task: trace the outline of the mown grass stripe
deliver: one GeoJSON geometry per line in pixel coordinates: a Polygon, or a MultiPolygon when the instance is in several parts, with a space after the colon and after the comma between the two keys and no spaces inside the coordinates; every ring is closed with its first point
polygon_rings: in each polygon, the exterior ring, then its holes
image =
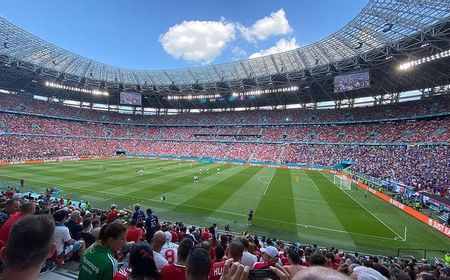
{"type": "MultiPolygon", "coordinates": [[[[198,211],[194,211],[196,214],[204,216],[209,216],[236,192],[240,189],[240,187],[253,177],[260,169],[253,167],[244,167],[244,168],[232,176],[211,186],[203,191],[199,193],[185,202],[185,204],[192,205],[198,205],[202,207],[209,208],[207,209],[199,209],[198,211]]],[[[181,205],[177,207],[176,206],[175,211],[191,211],[194,209],[181,205]]]]}
{"type": "Polygon", "coordinates": [[[295,222],[297,221],[295,211],[290,173],[289,169],[284,169],[278,168],[275,172],[271,180],[265,195],[264,194],[255,212],[254,223],[255,225],[269,227],[280,226],[283,230],[292,231],[298,231],[295,222]],[[280,194],[289,198],[281,198],[276,196],[280,194]],[[258,217],[261,217],[265,219],[259,219],[258,217]]]}

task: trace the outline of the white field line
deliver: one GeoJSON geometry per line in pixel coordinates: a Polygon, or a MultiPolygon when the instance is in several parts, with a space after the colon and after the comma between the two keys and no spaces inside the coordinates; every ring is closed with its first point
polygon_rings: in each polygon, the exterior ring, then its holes
{"type": "MultiPolygon", "coordinates": [[[[341,189],[339,188],[337,188],[343,192],[358,204],[365,210],[374,217],[385,226],[398,237],[394,237],[397,238],[401,239],[399,240],[405,241],[403,237],[402,237],[389,226],[384,222],[368,209],[359,202],[349,194],[341,189]]],[[[329,178],[321,172],[319,173],[326,178],[335,185],[334,184],[334,182],[329,178]]]]}
{"type": "Polygon", "coordinates": [[[264,178],[271,177],[269,175],[267,176],[259,176],[257,179],[258,181],[263,183],[266,184],[270,184],[266,181],[260,179],[262,178],[264,178]]]}
{"type": "Polygon", "coordinates": [[[268,187],[269,187],[272,180],[276,171],[275,171],[271,177],[268,183],[267,184],[266,188],[263,195],[266,195],[266,193],[268,189],[268,187]]]}
{"type": "MultiPolygon", "coordinates": [[[[393,238],[382,237],[371,235],[369,235],[341,230],[311,225],[306,224],[283,221],[260,217],[255,217],[254,219],[264,220],[268,221],[294,225],[299,226],[306,228],[310,228],[346,234],[367,237],[377,239],[390,240],[394,240],[398,241],[397,237],[393,239],[393,238]]],[[[62,189],[63,188],[75,190],[79,193],[90,194],[100,194],[107,197],[114,198],[125,198],[134,200],[134,202],[142,202],[149,201],[161,203],[160,199],[154,199],[125,195],[116,195],[109,193],[105,191],[98,191],[80,190],[79,188],[60,185],[62,189]]],[[[247,217],[247,215],[239,213],[208,208],[191,205],[186,204],[182,203],[169,202],[166,200],[165,204],[179,206],[185,206],[191,208],[206,210],[238,216],[247,217]]],[[[47,183],[42,181],[29,179],[30,181],[47,183]]],[[[400,237],[400,241],[404,241],[402,237],[400,237]]]]}
{"type": "Polygon", "coordinates": [[[317,186],[313,180],[308,176],[310,175],[307,175],[308,179],[312,182],[317,191],[320,192],[319,188],[317,186]]]}

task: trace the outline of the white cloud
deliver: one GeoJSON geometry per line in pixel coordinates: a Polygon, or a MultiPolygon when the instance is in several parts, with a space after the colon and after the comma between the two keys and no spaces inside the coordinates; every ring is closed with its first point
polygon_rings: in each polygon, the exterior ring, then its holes
{"type": "Polygon", "coordinates": [[[276,44],[276,45],[264,50],[260,50],[259,52],[251,54],[249,58],[255,58],[259,57],[287,51],[295,49],[299,47],[297,43],[295,38],[293,38],[289,40],[287,40],[283,38],[279,40],[276,44]]]}
{"type": "Polygon", "coordinates": [[[272,35],[280,35],[289,33],[293,31],[293,30],[290,26],[283,9],[281,9],[276,12],[271,14],[271,15],[258,20],[249,28],[243,26],[239,24],[237,27],[245,39],[250,42],[256,42],[257,40],[261,41],[266,39],[272,35]]]}
{"type": "Polygon", "coordinates": [[[170,27],[168,31],[160,36],[159,40],[167,53],[176,58],[181,58],[187,61],[206,63],[213,61],[220,54],[230,41],[232,41],[235,37],[235,25],[232,23],[228,23],[223,20],[221,21],[184,21],[180,24],[170,27]]]}

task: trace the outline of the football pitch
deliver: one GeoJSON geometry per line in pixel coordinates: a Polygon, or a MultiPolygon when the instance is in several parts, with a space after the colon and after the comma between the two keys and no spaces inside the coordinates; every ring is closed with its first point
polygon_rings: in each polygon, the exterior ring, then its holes
{"type": "MultiPolygon", "coordinates": [[[[400,210],[369,193],[368,198],[364,198],[364,191],[355,186],[352,191],[344,191],[333,184],[333,175],[325,172],[266,167],[259,167],[192,162],[133,159],[111,159],[107,160],[73,161],[54,163],[0,166],[0,181],[5,189],[9,182],[17,186],[20,178],[26,179],[23,191],[29,191],[31,187],[37,192],[49,187],[55,187],[62,190],[61,196],[77,201],[87,199],[94,208],[108,209],[112,203],[118,204],[120,209],[127,208],[132,210],[135,203],[139,203],[145,209],[150,207],[161,220],[180,221],[186,224],[209,226],[216,222],[222,230],[228,223],[232,232],[241,232],[245,230],[252,234],[291,241],[299,241],[303,244],[312,244],[362,252],[390,255],[396,255],[398,249],[402,248],[400,254],[422,256],[424,251],[414,249],[447,250],[450,246],[450,242],[448,238],[400,210]],[[247,214],[251,208],[255,211],[252,227],[247,227],[247,214]],[[161,199],[163,193],[168,193],[165,203],[161,199]],[[195,175],[199,176],[199,183],[192,180],[195,175]]],[[[428,256],[436,255],[442,258],[442,253],[429,251],[428,256]]]]}

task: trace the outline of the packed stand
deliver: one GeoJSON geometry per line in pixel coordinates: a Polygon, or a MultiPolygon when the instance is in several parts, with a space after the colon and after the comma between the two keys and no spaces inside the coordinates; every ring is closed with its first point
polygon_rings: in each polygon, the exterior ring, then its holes
{"type": "Polygon", "coordinates": [[[377,123],[342,125],[317,125],[253,127],[224,126],[195,128],[191,127],[150,127],[126,125],[79,122],[53,119],[39,117],[0,113],[0,131],[5,133],[16,134],[51,135],[87,138],[134,139],[199,141],[197,140],[224,141],[247,141],[252,142],[256,141],[273,142],[306,142],[315,143],[319,142],[338,143],[397,143],[440,142],[447,143],[450,138],[450,119],[423,121],[416,121],[393,123],[377,123]]]}
{"type": "Polygon", "coordinates": [[[269,238],[249,235],[237,236],[223,230],[216,224],[206,227],[190,226],[179,222],[173,223],[160,221],[156,213],[149,208],[144,210],[136,203],[133,211],[120,209],[113,203],[109,211],[93,209],[88,202],[73,204],[70,199],[52,197],[51,189],[45,192],[37,196],[28,195],[17,192],[8,198],[5,192],[0,197],[0,246],[5,248],[2,260],[3,264],[2,279],[37,279],[40,274],[71,261],[79,262],[78,279],[84,280],[95,279],[133,280],[142,279],[203,279],[207,280],[252,279],[256,276],[273,279],[274,275],[283,280],[294,279],[371,279],[375,280],[396,279],[449,279],[450,275],[450,252],[445,254],[441,263],[429,264],[426,260],[406,259],[365,255],[347,252],[334,248],[325,248],[314,245],[306,245],[299,242],[290,243],[269,238]]]}
{"type": "Polygon", "coordinates": [[[446,95],[420,100],[372,107],[368,110],[364,107],[336,109],[309,109],[271,110],[207,113],[184,113],[176,115],[158,115],[154,116],[138,115],[126,115],[115,112],[108,112],[68,106],[64,106],[58,103],[38,100],[19,94],[14,95],[1,93],[2,102],[0,109],[33,114],[84,120],[130,124],[188,125],[237,124],[260,124],[282,123],[286,124],[299,122],[304,123],[343,122],[407,117],[411,118],[449,112],[450,104],[450,97],[446,95]]]}

